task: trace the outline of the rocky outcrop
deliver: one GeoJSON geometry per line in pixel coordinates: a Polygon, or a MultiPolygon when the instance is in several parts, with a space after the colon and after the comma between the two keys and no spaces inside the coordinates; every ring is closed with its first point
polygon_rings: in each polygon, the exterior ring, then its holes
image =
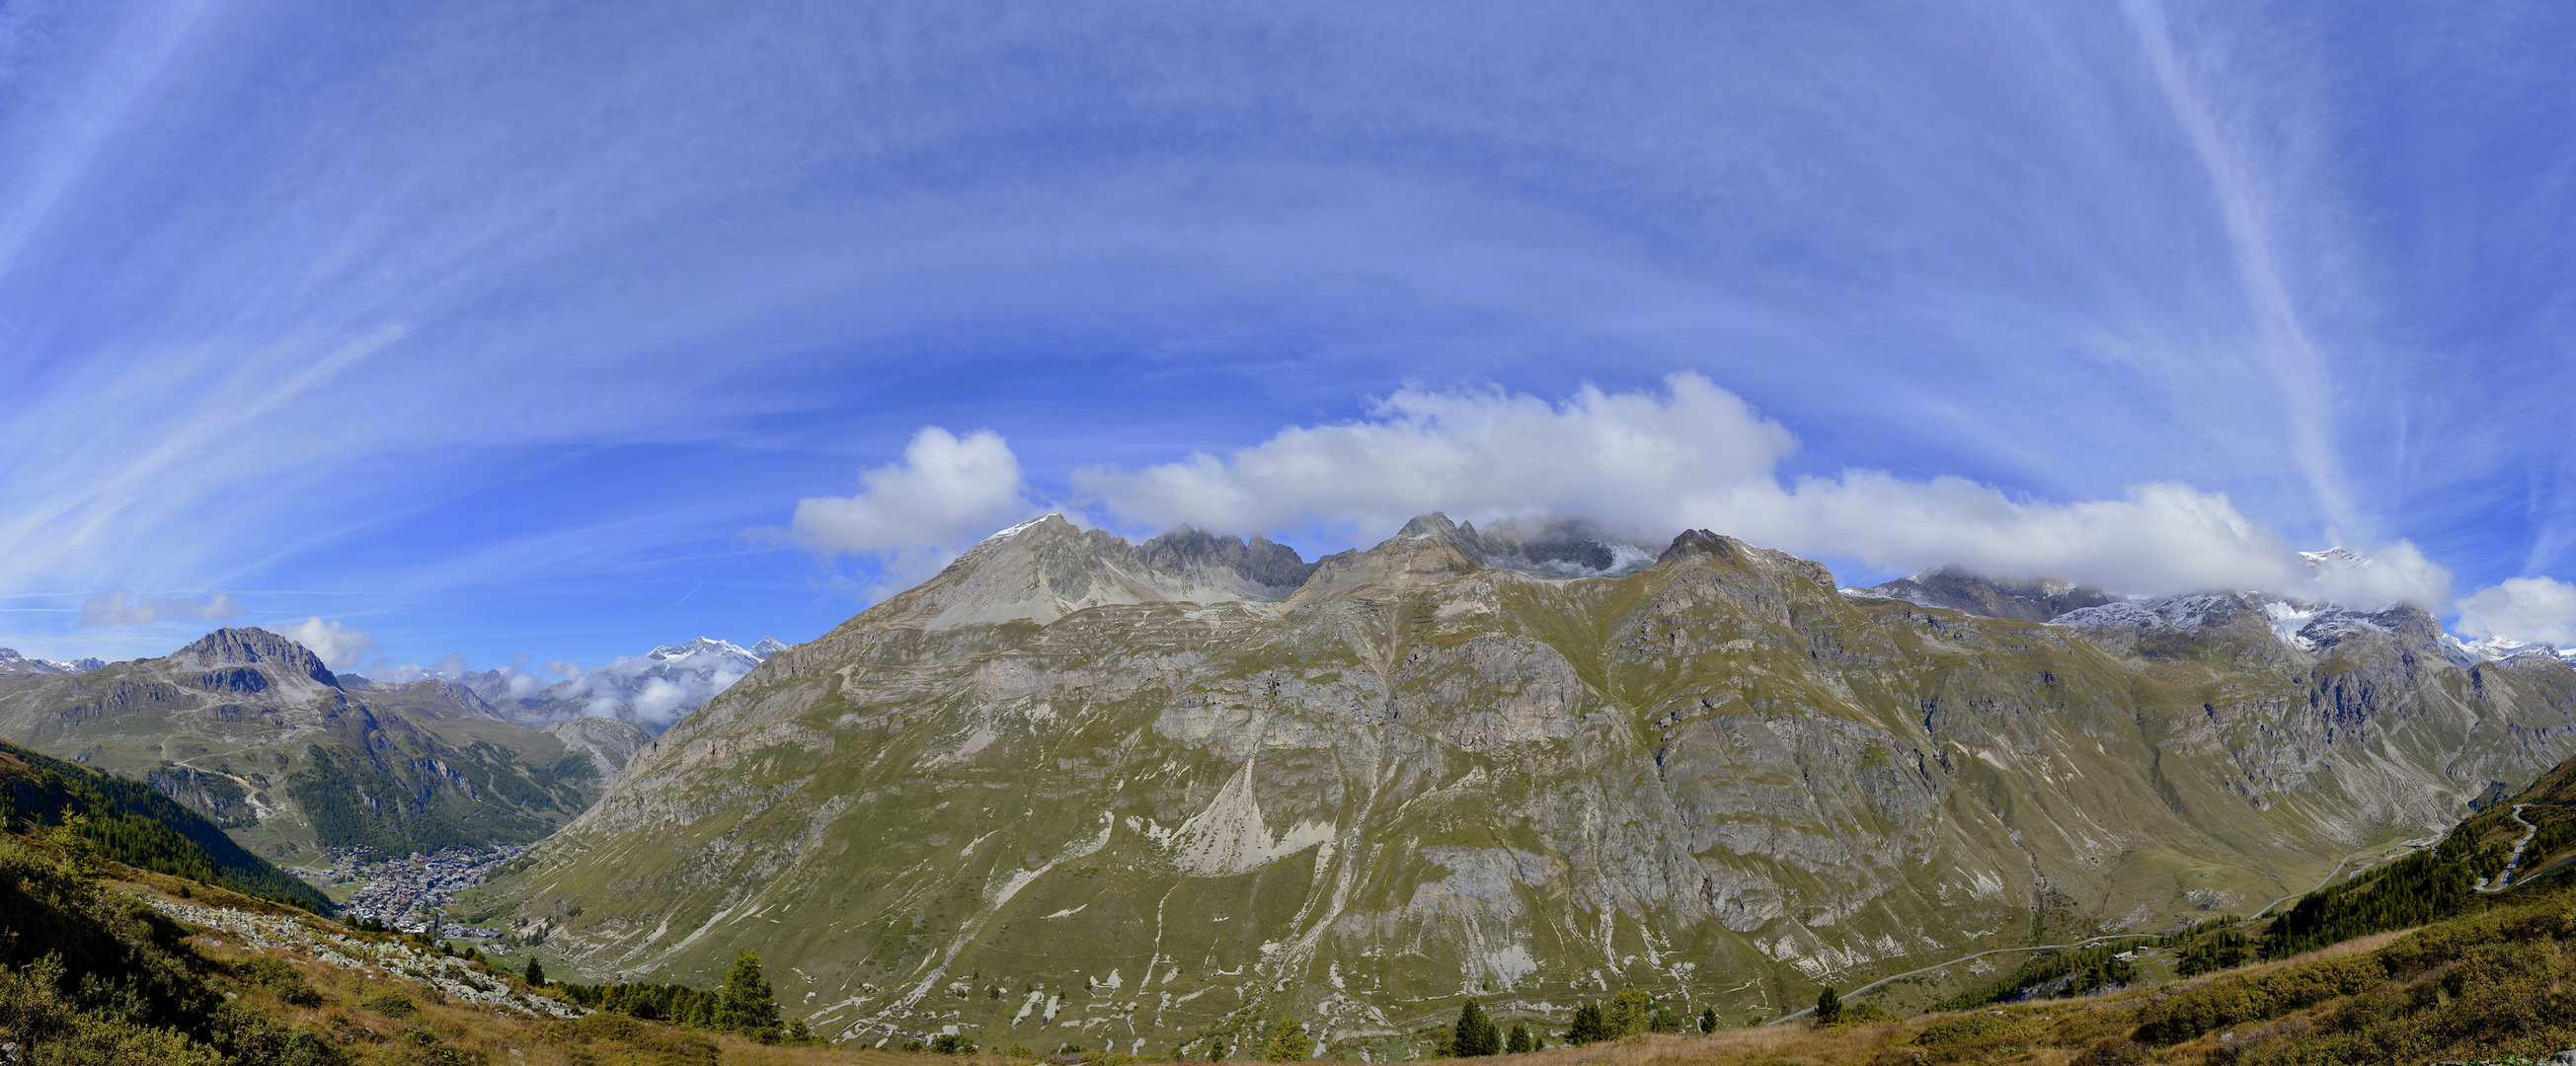
{"type": "Polygon", "coordinates": [[[2046,624],[1842,592],[1822,565],[1704,530],[1682,533],[1640,569],[1571,578],[1536,565],[1525,534],[1502,567],[1490,533],[1427,514],[1378,547],[1324,557],[1294,592],[1268,599],[1205,575],[1183,582],[1114,538],[1043,518],[984,542],[938,576],[781,655],[642,749],[603,799],[494,887],[592,977],[713,981],[739,948],[756,949],[823,1030],[871,1038],[956,1024],[985,1044],[1071,1040],[1158,1052],[1290,1014],[1343,1034],[1408,1032],[1471,992],[1512,1010],[1555,1015],[1624,981],[1734,1014],[1812,1003],[1816,989],[2057,933],[2159,928],[2204,916],[2208,900],[2274,898],[2307,887],[2354,849],[2443,826],[2491,781],[2525,779],[2576,749],[2576,670],[2540,656],[2464,669],[2445,659],[2420,611],[2280,613],[2270,601],[2230,595],[2073,607],[2046,624]]]}

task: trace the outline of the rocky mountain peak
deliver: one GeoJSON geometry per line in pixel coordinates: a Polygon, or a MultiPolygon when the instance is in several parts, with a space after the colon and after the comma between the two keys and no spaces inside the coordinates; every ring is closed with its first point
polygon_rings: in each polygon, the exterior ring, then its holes
{"type": "Polygon", "coordinates": [[[934,630],[1023,620],[1048,623],[1076,611],[1104,605],[1174,602],[1187,603],[1274,602],[1294,591],[1313,569],[1292,550],[1258,537],[1249,542],[1182,527],[1139,546],[1101,530],[1082,530],[1056,513],[1002,530],[974,546],[930,580],[871,609],[863,618],[882,618],[934,630]]]}
{"type": "Polygon", "coordinates": [[[1134,553],[1139,563],[1156,572],[1173,575],[1227,571],[1256,586],[1276,594],[1268,598],[1282,598],[1304,584],[1317,565],[1303,560],[1295,551],[1257,535],[1247,541],[1240,538],[1217,536],[1183,525],[1137,546],[1134,553]]]}
{"type": "Polygon", "coordinates": [[[2072,611],[2110,604],[2119,598],[2101,589],[2045,578],[2001,577],[1980,574],[1955,565],[1926,570],[1864,590],[1867,594],[1914,603],[1919,606],[1947,609],[1977,616],[2046,622],[2072,611]]]}
{"type": "Polygon", "coordinates": [[[786,650],[791,646],[767,635],[747,650],[750,655],[764,661],[778,653],[786,650]]]}
{"type": "Polygon", "coordinates": [[[279,679],[304,678],[337,689],[340,683],[323,662],[308,649],[292,639],[255,627],[221,628],[174,652],[168,659],[175,665],[209,671],[246,668],[273,675],[279,679]]]}
{"type": "Polygon", "coordinates": [[[1364,551],[1346,551],[1323,557],[1307,583],[1282,604],[1291,609],[1359,589],[1394,590],[1416,588],[1483,569],[1483,555],[1473,539],[1472,528],[1463,530],[1437,511],[1413,518],[1393,537],[1364,551]]]}
{"type": "Polygon", "coordinates": [[[1610,533],[1593,520],[1577,516],[1550,516],[1531,519],[1504,519],[1477,531],[1472,525],[1461,527],[1482,551],[1485,565],[1555,577],[1620,576],[1650,567],[1657,552],[1610,533]]]}

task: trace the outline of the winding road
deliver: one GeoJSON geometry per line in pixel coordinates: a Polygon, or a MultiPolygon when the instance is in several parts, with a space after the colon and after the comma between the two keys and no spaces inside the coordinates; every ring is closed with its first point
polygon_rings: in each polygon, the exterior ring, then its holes
{"type": "Polygon", "coordinates": [[[2503,870],[2492,879],[2480,878],[2473,886],[2474,890],[2481,893],[2493,893],[2503,891],[2514,884],[2513,874],[2529,843],[2536,837],[2537,827],[2522,818],[2522,812],[2531,804],[2515,804],[2508,814],[2516,823],[2524,825],[2527,831],[2515,844],[2503,870]]]}

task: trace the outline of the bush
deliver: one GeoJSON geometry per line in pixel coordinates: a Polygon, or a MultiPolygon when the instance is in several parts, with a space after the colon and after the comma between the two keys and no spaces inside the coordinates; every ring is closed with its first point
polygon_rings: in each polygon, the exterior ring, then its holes
{"type": "Polygon", "coordinates": [[[362,1008],[393,1018],[409,1020],[419,1018],[420,1012],[415,1002],[398,992],[389,990],[369,997],[361,1002],[362,1008]]]}
{"type": "Polygon", "coordinates": [[[266,956],[256,956],[235,962],[231,968],[233,975],[246,985],[268,990],[290,1005],[305,1007],[319,1006],[323,1001],[322,996],[307,981],[301,972],[283,960],[266,956]]]}
{"type": "Polygon", "coordinates": [[[1312,1053],[1313,1041],[1303,1024],[1283,1018],[1276,1022],[1262,1055],[1264,1062],[1297,1062],[1306,1060],[1312,1053]]]}
{"type": "Polygon", "coordinates": [[[1647,1031],[1653,1020],[1652,1015],[1655,1005],[1651,997],[1632,985],[1621,989],[1613,998],[1606,1012],[1605,1019],[1612,1037],[1624,1037],[1647,1031]]]}
{"type": "Polygon", "coordinates": [[[929,1043],[929,1049],[932,1053],[947,1055],[964,1055],[973,1054],[976,1050],[976,1045],[969,1039],[961,1035],[951,1034],[944,1034],[936,1037],[929,1043]]]}
{"type": "Polygon", "coordinates": [[[2224,1027],[2274,1018],[2337,996],[2354,994],[2377,986],[2388,973],[2377,956],[2354,956],[2327,960],[2258,977],[2243,977],[2222,981],[2153,1004],[2141,1012],[2136,1039],[2149,1044],[2162,1045],[2178,1043],[2224,1027]]]}

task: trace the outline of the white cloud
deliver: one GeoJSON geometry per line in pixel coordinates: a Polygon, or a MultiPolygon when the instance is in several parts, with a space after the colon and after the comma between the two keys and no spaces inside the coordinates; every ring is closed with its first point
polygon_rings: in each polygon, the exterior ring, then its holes
{"type": "Polygon", "coordinates": [[[547,669],[565,675],[566,681],[552,692],[556,699],[584,702],[583,714],[623,719],[659,732],[740,680],[748,671],[725,668],[646,674],[666,664],[649,656],[621,657],[605,665],[586,669],[567,662],[549,662],[547,669]]]}
{"type": "Polygon", "coordinates": [[[2122,499],[2061,503],[2016,499],[1993,487],[1954,477],[1912,481],[1865,469],[1784,486],[1774,471],[1797,446],[1789,431],[1697,373],[1678,373],[1658,392],[1606,393],[1588,386],[1561,404],[1499,390],[1440,392],[1407,389],[1375,404],[1366,420],[1292,429],[1223,457],[1203,453],[1139,471],[1094,468],[1076,472],[1075,488],[1121,520],[1158,527],[1182,523],[1237,533],[1272,531],[1316,521],[1380,531],[1430,509],[1473,521],[1562,512],[1584,514],[1650,542],[1689,528],[1706,528],[1803,554],[1848,556],[1888,570],[1954,563],[1988,572],[2057,577],[2140,594],[2238,587],[2359,603],[2443,602],[2451,578],[2408,543],[2372,547],[2373,566],[2314,576],[2286,538],[2238,513],[2226,496],[2175,484],[2134,485],[2122,499]]]}
{"type": "Polygon", "coordinates": [[[159,597],[121,590],[89,596],[83,604],[75,624],[86,626],[116,626],[148,624],[163,618],[177,618],[219,622],[231,620],[243,612],[243,606],[227,594],[217,593],[199,597],[159,597]]]}
{"type": "Polygon", "coordinates": [[[861,472],[859,492],[847,497],[808,497],[798,502],[787,537],[827,559],[842,554],[870,554],[905,572],[928,572],[953,547],[1025,517],[1031,506],[1024,495],[1020,464],[1001,436],[985,429],[960,437],[933,425],[917,431],[898,462],[861,472]]]}
{"type": "Polygon", "coordinates": [[[2576,586],[2547,577],[2509,578],[2497,585],[2480,589],[2458,603],[2460,632],[2473,637],[2503,637],[2511,640],[2561,646],[2576,644],[2576,586]]]}
{"type": "Polygon", "coordinates": [[[349,627],[342,623],[310,616],[305,622],[274,630],[309,649],[334,671],[355,667],[366,654],[380,649],[377,641],[366,631],[349,627]]]}

